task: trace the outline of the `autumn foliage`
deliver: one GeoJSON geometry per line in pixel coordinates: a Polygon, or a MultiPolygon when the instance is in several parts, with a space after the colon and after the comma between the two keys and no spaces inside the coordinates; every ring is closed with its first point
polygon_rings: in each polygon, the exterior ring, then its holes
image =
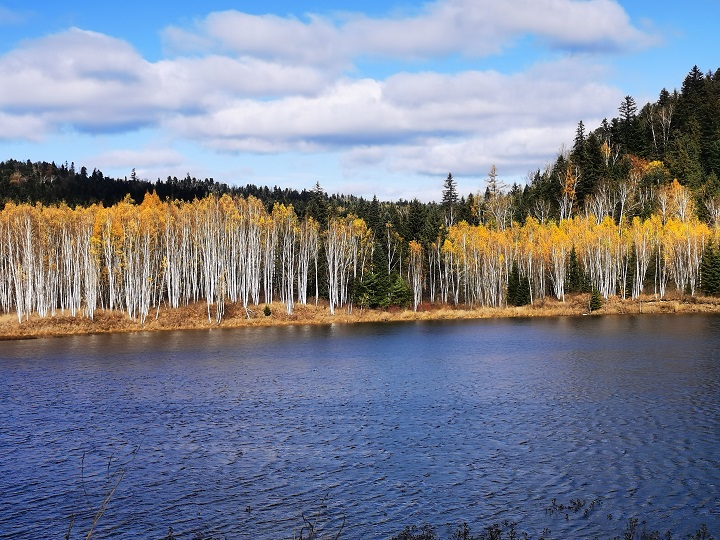
{"type": "Polygon", "coordinates": [[[680,293],[694,295],[700,286],[700,272],[706,247],[711,241],[718,246],[717,230],[698,220],[684,187],[673,181],[658,194],[658,211],[648,218],[617,221],[588,213],[543,223],[532,217],[500,227],[494,222],[470,226],[466,221],[440,228],[437,241],[426,248],[417,240],[406,243],[387,232],[387,238],[376,239],[365,221],[352,215],[331,217],[323,228],[311,217],[298,218],[291,205],[275,204],[271,212],[255,197],[210,196],[191,202],[161,201],[156,194],[148,194],[140,205],[127,198],[114,206],[67,207],[8,203],[0,214],[0,309],[16,313],[19,323],[35,313],[43,318],[60,312],[92,318],[98,308],[124,312],[128,318],[142,322],[160,310],[204,302],[209,320],[221,322],[228,302],[242,307],[248,315],[256,305],[281,301],[290,315],[296,303],[307,304],[309,296],[326,298],[332,314],[339,308],[352,309],[355,285],[375,269],[374,248],[377,242],[397,243],[398,267],[411,292],[415,310],[423,301],[471,307],[506,307],[510,274],[515,265],[518,279],[529,288],[531,303],[550,295],[563,302],[571,252],[592,289],[604,296],[635,297],[648,292],[661,299],[671,284],[680,293]]]}

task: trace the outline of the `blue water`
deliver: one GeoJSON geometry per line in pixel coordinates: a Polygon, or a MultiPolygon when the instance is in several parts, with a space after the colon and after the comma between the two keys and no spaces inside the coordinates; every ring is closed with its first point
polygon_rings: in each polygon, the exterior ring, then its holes
{"type": "Polygon", "coordinates": [[[198,534],[231,538],[298,538],[305,519],[315,523],[315,530],[332,537],[342,528],[341,538],[388,538],[407,525],[430,523],[444,536],[465,520],[476,534],[485,526],[510,518],[532,537],[561,538],[621,536],[629,517],[647,521],[650,528],[686,535],[704,524],[720,535],[720,316],[598,317],[270,328],[85,336],[0,343],[0,538],[63,538],[69,528],[72,538],[84,538],[98,515],[93,538],[163,538],[171,526],[176,537],[189,539],[198,534]],[[581,511],[550,511],[553,498],[559,506],[577,498],[588,501],[581,511]],[[105,513],[97,513],[109,495],[105,513]]]}

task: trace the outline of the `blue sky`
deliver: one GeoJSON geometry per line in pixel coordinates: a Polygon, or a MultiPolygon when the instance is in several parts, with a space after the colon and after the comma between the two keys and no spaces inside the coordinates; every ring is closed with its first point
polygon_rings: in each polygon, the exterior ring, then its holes
{"type": "Polygon", "coordinates": [[[704,71],[720,68],[720,33],[713,27],[720,18],[720,0],[696,0],[691,2],[587,0],[437,0],[429,2],[387,1],[229,1],[179,2],[126,0],[122,2],[0,0],[0,159],[67,161],[115,176],[127,176],[134,167],[138,175],[151,180],[188,174],[229,183],[311,188],[319,181],[325,190],[388,199],[438,200],[446,174],[452,171],[463,194],[484,190],[484,179],[494,163],[504,183],[524,182],[528,172],[550,163],[564,145],[570,145],[579,119],[591,130],[605,117],[614,117],[624,95],[632,95],[640,105],[656,98],[661,88],[676,89],[694,64],[704,71]]]}

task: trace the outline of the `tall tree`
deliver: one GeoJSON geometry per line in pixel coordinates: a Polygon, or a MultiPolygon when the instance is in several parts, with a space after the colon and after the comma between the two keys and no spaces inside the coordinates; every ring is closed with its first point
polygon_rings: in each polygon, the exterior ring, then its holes
{"type": "Polygon", "coordinates": [[[620,140],[626,153],[636,153],[638,148],[639,138],[639,125],[637,117],[637,106],[634,98],[628,95],[624,99],[619,108],[619,112],[620,116],[618,125],[620,133],[620,140]]]}
{"type": "Polygon", "coordinates": [[[487,189],[486,190],[490,197],[495,196],[503,192],[503,191],[506,186],[498,180],[497,167],[493,164],[488,174],[488,178],[486,180],[487,189]]]}
{"type": "Polygon", "coordinates": [[[445,213],[445,224],[447,228],[455,223],[455,212],[458,201],[458,195],[456,183],[451,173],[450,172],[445,180],[442,195],[442,206],[445,213]]]}

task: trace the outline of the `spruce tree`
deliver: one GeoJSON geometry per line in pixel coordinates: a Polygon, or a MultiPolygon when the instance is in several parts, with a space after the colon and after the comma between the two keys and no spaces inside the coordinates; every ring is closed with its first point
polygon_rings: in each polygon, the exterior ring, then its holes
{"type": "Polygon", "coordinates": [[[568,292],[589,292],[588,285],[588,280],[579,263],[574,245],[570,253],[566,272],[565,289],[568,292]]]}
{"type": "Polygon", "coordinates": [[[445,212],[445,225],[449,227],[455,223],[455,208],[458,203],[458,194],[456,184],[451,172],[449,173],[444,183],[444,186],[442,194],[442,206],[445,212]]]}
{"type": "Polygon", "coordinates": [[[362,307],[379,308],[385,308],[389,306],[390,302],[390,277],[383,272],[377,273],[375,271],[366,273],[362,280],[358,281],[355,285],[353,292],[353,297],[356,303],[362,307]]]}
{"type": "Polygon", "coordinates": [[[520,274],[517,262],[513,262],[510,274],[508,278],[507,295],[507,301],[508,305],[519,306],[530,304],[531,300],[530,287],[529,280],[520,275],[520,274]]]}
{"type": "Polygon", "coordinates": [[[519,283],[518,291],[516,301],[516,306],[521,306],[531,304],[531,297],[530,282],[528,278],[521,276],[519,283]]]}
{"type": "Polygon", "coordinates": [[[626,96],[618,109],[620,116],[618,127],[620,131],[619,133],[625,153],[636,153],[640,142],[639,123],[637,115],[637,106],[635,100],[630,96],[626,96]]]}
{"type": "Polygon", "coordinates": [[[720,252],[713,242],[710,242],[706,248],[702,258],[700,273],[701,289],[704,294],[711,296],[720,296],[720,252]]]}
{"type": "Polygon", "coordinates": [[[307,214],[315,219],[322,226],[326,226],[328,223],[328,200],[325,192],[318,181],[315,186],[312,192],[312,197],[307,207],[307,214]]]}
{"type": "Polygon", "coordinates": [[[406,281],[398,274],[394,274],[394,278],[391,283],[389,290],[389,304],[392,305],[404,308],[408,306],[412,299],[412,292],[406,281]]]}

